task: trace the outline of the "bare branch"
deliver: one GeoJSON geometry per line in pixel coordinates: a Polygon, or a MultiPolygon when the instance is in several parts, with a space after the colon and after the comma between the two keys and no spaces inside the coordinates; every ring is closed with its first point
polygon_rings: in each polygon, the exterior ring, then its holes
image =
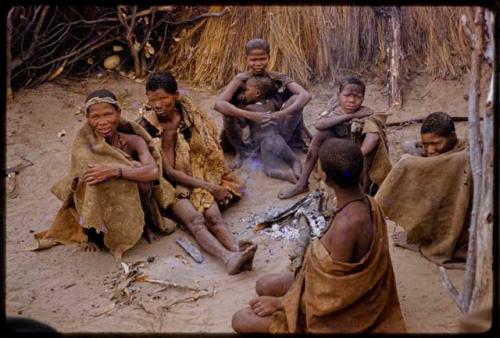
{"type": "Polygon", "coordinates": [[[449,292],[452,299],[460,310],[464,313],[465,313],[465,309],[463,307],[463,301],[460,294],[459,294],[457,290],[449,278],[449,277],[445,268],[441,266],[440,265],[439,269],[443,278],[443,285],[448,291],[449,292]]]}

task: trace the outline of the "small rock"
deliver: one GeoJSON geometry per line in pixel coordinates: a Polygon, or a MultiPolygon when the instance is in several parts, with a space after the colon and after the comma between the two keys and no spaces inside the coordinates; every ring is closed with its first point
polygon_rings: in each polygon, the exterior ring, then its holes
{"type": "Polygon", "coordinates": [[[148,256],[147,258],[147,262],[150,263],[154,262],[155,258],[154,256],[148,256]]]}

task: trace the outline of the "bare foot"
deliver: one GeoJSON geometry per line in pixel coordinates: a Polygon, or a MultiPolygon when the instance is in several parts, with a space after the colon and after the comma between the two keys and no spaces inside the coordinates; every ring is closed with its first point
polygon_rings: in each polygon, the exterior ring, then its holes
{"type": "Polygon", "coordinates": [[[145,226],[143,231],[143,235],[147,242],[150,243],[155,240],[159,239],[159,237],[152,229],[147,226],[145,226]]]}
{"type": "Polygon", "coordinates": [[[294,173],[291,169],[287,170],[284,170],[273,169],[265,171],[266,175],[272,178],[283,180],[287,181],[293,184],[297,184],[297,179],[294,173]]]}
{"type": "Polygon", "coordinates": [[[302,193],[308,192],[309,190],[308,185],[300,185],[296,184],[295,186],[289,189],[281,191],[278,195],[278,198],[283,199],[287,199],[302,193]]]}
{"type": "Polygon", "coordinates": [[[395,246],[401,247],[412,251],[419,252],[419,246],[415,244],[411,244],[407,242],[407,235],[406,231],[400,231],[393,234],[392,235],[393,242],[395,246]]]}
{"type": "Polygon", "coordinates": [[[295,161],[292,167],[292,170],[297,180],[299,180],[301,176],[302,172],[302,167],[300,161],[296,160],[298,161],[295,161]]]}
{"type": "Polygon", "coordinates": [[[281,309],[281,301],[282,303],[281,297],[264,296],[260,296],[249,301],[250,306],[256,315],[263,317],[268,316],[273,314],[277,311],[281,309]]]}
{"type": "Polygon", "coordinates": [[[171,220],[170,218],[162,217],[162,222],[159,226],[160,229],[164,235],[168,235],[172,233],[176,230],[177,225],[175,221],[171,220]]]}
{"type": "Polygon", "coordinates": [[[229,165],[230,169],[238,169],[242,166],[244,161],[247,158],[244,155],[237,152],[235,157],[232,163],[229,165]]]}
{"type": "Polygon", "coordinates": [[[85,252],[98,252],[102,251],[102,250],[97,243],[91,242],[84,242],[86,243],[81,243],[80,246],[81,250],[85,252]]]}
{"type": "MultiPolygon", "coordinates": [[[[251,246],[255,244],[252,241],[248,240],[240,240],[239,243],[239,250],[242,251],[251,246]]],[[[255,257],[252,257],[252,259],[243,265],[242,266],[242,271],[252,271],[253,269],[253,259],[255,257]]]]}
{"type": "Polygon", "coordinates": [[[246,263],[253,260],[257,247],[257,245],[253,244],[248,247],[244,250],[240,252],[235,252],[230,255],[228,260],[226,264],[228,268],[229,275],[239,274],[242,270],[242,266],[246,263]]]}

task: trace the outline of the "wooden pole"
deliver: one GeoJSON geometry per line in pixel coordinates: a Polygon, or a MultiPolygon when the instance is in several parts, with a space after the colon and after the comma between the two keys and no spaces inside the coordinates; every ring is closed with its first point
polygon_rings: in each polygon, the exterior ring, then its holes
{"type": "MultiPolygon", "coordinates": [[[[483,142],[482,165],[482,182],[480,204],[477,227],[476,266],[474,286],[471,302],[469,308],[469,312],[480,310],[492,306],[493,284],[492,278],[493,232],[493,172],[494,152],[493,148],[494,136],[493,105],[494,75],[494,69],[492,71],[489,90],[487,98],[485,114],[482,129],[483,142]]],[[[493,24],[494,16],[490,11],[486,11],[485,15],[486,21],[489,27],[488,32],[489,40],[485,51],[494,50],[493,24]]],[[[493,68],[495,67],[495,56],[492,52],[486,59],[490,58],[491,64],[493,68]]]]}
{"type": "Polygon", "coordinates": [[[9,11],[7,17],[6,45],[6,89],[7,101],[11,101],[13,99],[12,82],[12,50],[11,52],[12,46],[12,20],[13,12],[15,11],[15,7],[12,7],[9,11]]]}
{"type": "Polygon", "coordinates": [[[402,56],[401,41],[401,9],[397,6],[392,6],[389,10],[387,21],[386,40],[387,44],[388,66],[388,105],[391,110],[400,110],[402,105],[401,90],[401,60],[402,56]]]}
{"type": "Polygon", "coordinates": [[[485,115],[483,125],[483,134],[481,134],[479,111],[479,103],[481,72],[481,68],[483,60],[484,42],[484,27],[485,9],[481,7],[474,7],[474,29],[472,30],[468,27],[466,17],[462,17],[462,25],[464,30],[470,38],[472,47],[469,94],[468,98],[470,159],[473,179],[473,191],[472,210],[470,218],[468,250],[464,276],[464,286],[460,295],[451,283],[444,268],[440,268],[443,275],[445,288],[449,291],[453,299],[463,313],[468,313],[485,305],[486,296],[491,285],[491,264],[492,254],[491,250],[492,222],[492,193],[493,137],[493,128],[492,101],[485,115]],[[483,136],[485,143],[483,148],[483,136]]]}

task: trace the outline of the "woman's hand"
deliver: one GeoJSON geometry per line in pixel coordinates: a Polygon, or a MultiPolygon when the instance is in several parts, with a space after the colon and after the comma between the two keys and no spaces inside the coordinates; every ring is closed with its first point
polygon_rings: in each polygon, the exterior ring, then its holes
{"type": "Polygon", "coordinates": [[[83,175],[83,179],[85,183],[93,185],[106,181],[111,178],[118,177],[118,168],[111,167],[106,165],[98,164],[96,165],[92,164],[88,164],[90,169],[86,171],[83,175]]]}

